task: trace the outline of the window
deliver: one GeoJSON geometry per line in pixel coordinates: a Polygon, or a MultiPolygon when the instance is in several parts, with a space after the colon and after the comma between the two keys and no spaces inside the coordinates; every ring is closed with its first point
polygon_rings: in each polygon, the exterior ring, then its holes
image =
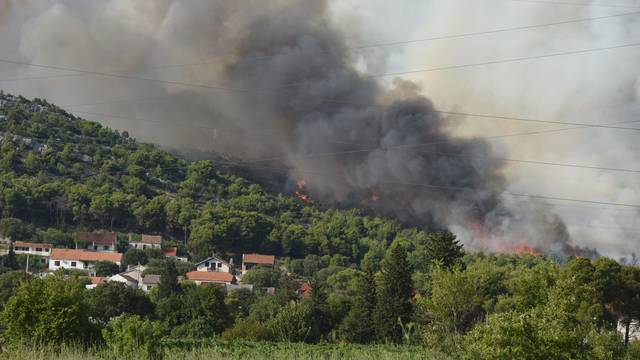
{"type": "Polygon", "coordinates": [[[207,269],[210,265],[211,264],[207,261],[206,263],[205,261],[205,267],[207,267],[207,269]]]}
{"type": "Polygon", "coordinates": [[[76,262],[71,262],[71,266],[74,267],[76,267],[76,262]]]}
{"type": "Polygon", "coordinates": [[[42,252],[43,251],[42,248],[36,248],[35,251],[38,252],[42,252]]]}
{"type": "Polygon", "coordinates": [[[109,250],[109,246],[108,245],[104,245],[106,246],[103,246],[103,250],[109,250]]]}
{"type": "Polygon", "coordinates": [[[218,263],[218,268],[222,268],[223,264],[222,263],[218,263]]]}
{"type": "Polygon", "coordinates": [[[95,250],[99,249],[98,248],[98,246],[94,245],[93,248],[95,250]]]}
{"type": "Polygon", "coordinates": [[[60,266],[60,261],[55,261],[54,264],[56,266],[60,266]]]}

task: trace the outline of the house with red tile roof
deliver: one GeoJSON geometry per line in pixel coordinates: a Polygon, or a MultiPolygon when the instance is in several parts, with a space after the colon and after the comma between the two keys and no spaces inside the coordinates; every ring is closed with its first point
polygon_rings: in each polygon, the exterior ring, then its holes
{"type": "Polygon", "coordinates": [[[56,270],[62,268],[69,269],[92,270],[96,262],[103,261],[109,261],[121,266],[123,265],[123,255],[119,253],[109,252],[99,252],[80,249],[53,249],[50,257],[49,266],[49,270],[56,270]]]}
{"type": "Polygon", "coordinates": [[[99,252],[117,252],[117,234],[113,232],[80,232],[76,234],[76,249],[84,249],[91,250],[99,252]]]}
{"type": "Polygon", "coordinates": [[[231,272],[232,266],[230,263],[217,256],[213,256],[199,262],[194,265],[197,271],[204,271],[225,272],[231,272]]]}
{"type": "Polygon", "coordinates": [[[124,273],[120,273],[112,276],[108,278],[107,282],[119,282],[124,284],[131,288],[136,289],[138,288],[139,284],[138,280],[129,275],[128,275],[124,273]]]}
{"type": "Polygon", "coordinates": [[[140,249],[142,250],[147,249],[160,249],[162,241],[162,236],[156,235],[149,235],[143,234],[139,240],[133,240],[131,233],[129,236],[129,248],[140,249]]]}
{"type": "Polygon", "coordinates": [[[171,258],[177,261],[186,262],[188,261],[187,257],[183,256],[178,256],[177,248],[175,247],[167,247],[162,249],[163,253],[164,253],[165,257],[171,258]]]}
{"type": "Polygon", "coordinates": [[[275,262],[275,256],[271,255],[266,255],[260,254],[253,253],[249,254],[242,254],[242,274],[244,274],[249,270],[254,267],[259,265],[268,266],[274,266],[275,262]]]}
{"type": "Polygon", "coordinates": [[[186,274],[186,279],[193,281],[198,285],[207,284],[215,284],[223,286],[235,283],[235,278],[232,273],[225,272],[203,271],[191,271],[186,274]]]}

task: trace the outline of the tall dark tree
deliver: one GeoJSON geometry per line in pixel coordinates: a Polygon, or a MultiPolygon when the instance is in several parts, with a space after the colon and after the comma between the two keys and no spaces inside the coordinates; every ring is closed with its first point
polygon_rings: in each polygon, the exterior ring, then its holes
{"type": "Polygon", "coordinates": [[[358,288],[358,292],[354,299],[349,312],[343,321],[340,327],[341,336],[349,342],[360,343],[368,343],[375,340],[376,330],[374,316],[376,305],[376,289],[375,274],[371,267],[367,267],[358,288]]]}
{"type": "Polygon", "coordinates": [[[440,262],[445,268],[450,269],[457,265],[462,265],[461,260],[464,255],[463,245],[461,245],[454,234],[450,232],[437,232],[429,234],[426,246],[427,257],[429,262],[436,261],[440,262]]]}
{"type": "Polygon", "coordinates": [[[331,329],[330,317],[328,315],[328,311],[327,307],[328,297],[325,284],[315,275],[310,282],[311,294],[310,292],[309,302],[311,322],[313,324],[311,333],[314,340],[318,340],[323,336],[329,333],[331,329]]]}
{"type": "Polygon", "coordinates": [[[178,271],[176,265],[174,261],[167,259],[165,263],[161,273],[160,280],[158,285],[157,294],[158,299],[162,299],[170,296],[173,294],[180,292],[180,286],[178,282],[178,271]]]}
{"type": "Polygon", "coordinates": [[[379,340],[399,343],[402,339],[402,326],[410,321],[412,314],[412,306],[413,288],[411,275],[412,270],[407,260],[406,250],[397,242],[393,243],[386,256],[382,266],[377,295],[377,302],[375,310],[374,317],[376,324],[376,334],[379,340]]]}
{"type": "Polygon", "coordinates": [[[13,244],[12,244],[7,254],[8,255],[3,256],[0,262],[0,266],[14,270],[18,270],[20,267],[15,253],[13,248],[13,244]]]}

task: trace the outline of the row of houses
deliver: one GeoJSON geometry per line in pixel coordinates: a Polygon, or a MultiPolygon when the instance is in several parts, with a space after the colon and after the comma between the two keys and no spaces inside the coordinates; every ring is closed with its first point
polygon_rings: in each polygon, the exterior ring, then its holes
{"type": "MultiPolygon", "coordinates": [[[[75,249],[55,248],[52,244],[23,242],[17,241],[13,242],[13,248],[16,253],[32,255],[48,264],[49,270],[68,269],[83,270],[91,273],[96,263],[105,261],[114,263],[122,269],[126,266],[123,254],[118,252],[117,235],[111,232],[93,232],[76,234],[75,249]]],[[[256,266],[275,266],[275,256],[251,253],[242,255],[242,263],[238,272],[234,269],[233,259],[227,261],[218,256],[212,256],[195,264],[194,269],[185,275],[185,280],[190,280],[198,285],[211,284],[225,287],[227,290],[247,286],[237,283],[245,273],[256,266]]],[[[103,282],[118,281],[126,284],[131,287],[148,291],[159,282],[159,275],[142,275],[145,269],[140,264],[110,277],[93,277],[89,288],[94,287],[103,282]]],[[[143,235],[135,239],[129,234],[129,248],[142,250],[151,249],[162,250],[165,256],[181,261],[187,261],[186,257],[179,257],[175,247],[162,248],[162,236],[150,235],[143,235]]]]}

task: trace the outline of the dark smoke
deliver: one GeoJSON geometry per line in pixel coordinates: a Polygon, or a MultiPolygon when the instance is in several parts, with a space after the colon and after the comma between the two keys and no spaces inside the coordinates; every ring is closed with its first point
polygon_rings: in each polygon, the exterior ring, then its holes
{"type": "MultiPolygon", "coordinates": [[[[21,6],[12,17],[26,22],[30,28],[13,28],[20,35],[19,54],[31,61],[97,69],[198,83],[221,84],[236,91],[227,92],[141,82],[95,78],[93,83],[70,79],[65,82],[46,82],[28,89],[39,96],[53,98],[64,89],[67,103],[82,103],[77,95],[87,91],[103,98],[125,93],[131,101],[99,105],[93,109],[71,108],[131,118],[125,127],[167,146],[187,146],[200,143],[202,149],[222,151],[256,166],[288,166],[291,180],[304,179],[308,190],[317,201],[345,206],[364,206],[411,223],[431,228],[451,228],[471,247],[495,251],[515,251],[524,244],[546,252],[573,253],[565,224],[545,207],[530,201],[503,201],[507,184],[502,172],[505,164],[493,157],[490,145],[481,139],[463,139],[450,136],[439,113],[414,83],[398,79],[387,85],[364,75],[354,66],[358,59],[345,47],[344,36],[331,25],[325,1],[294,2],[290,1],[139,1],[133,10],[114,0],[98,3],[59,1],[54,5],[21,6]],[[175,69],[163,67],[162,63],[185,63],[185,56],[202,65],[175,69]],[[134,101],[141,97],[162,97],[163,101],[134,101]],[[213,134],[202,130],[203,125],[215,130],[213,134]],[[144,119],[155,119],[160,123],[148,124],[144,119]]],[[[10,3],[0,2],[3,13],[9,12],[10,3]]],[[[13,21],[5,27],[17,26],[13,21]]]]}

